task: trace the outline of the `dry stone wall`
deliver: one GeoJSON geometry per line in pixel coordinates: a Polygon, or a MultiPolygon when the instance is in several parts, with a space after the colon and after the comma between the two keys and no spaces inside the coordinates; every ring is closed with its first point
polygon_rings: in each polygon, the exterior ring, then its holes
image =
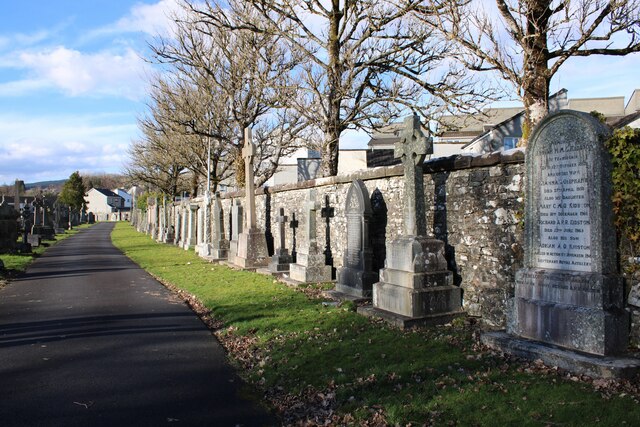
{"type": "MultiPolygon", "coordinates": [[[[521,225],[523,207],[524,153],[518,150],[507,152],[498,152],[483,156],[461,155],[429,161],[425,165],[425,204],[427,208],[427,230],[429,234],[445,241],[448,266],[454,274],[454,283],[463,288],[463,306],[469,315],[480,316],[488,326],[501,327],[505,326],[505,314],[507,299],[513,296],[514,273],[522,266],[522,245],[523,231],[521,225]]],[[[347,193],[353,179],[362,179],[373,199],[374,214],[371,238],[378,269],[384,256],[384,242],[394,238],[402,232],[404,199],[403,179],[401,165],[366,170],[346,176],[324,178],[257,190],[256,202],[258,226],[266,231],[269,250],[273,254],[273,239],[276,234],[277,213],[282,206],[291,221],[293,212],[300,224],[296,230],[297,249],[306,245],[305,227],[307,219],[305,207],[307,190],[314,187],[317,191],[317,200],[324,208],[326,195],[336,214],[330,220],[329,246],[334,268],[340,268],[346,244],[346,223],[345,206],[347,193]],[[380,213],[386,211],[386,218],[380,213]]],[[[229,235],[229,212],[233,198],[244,199],[244,194],[239,192],[220,195],[225,215],[225,234],[229,235]]],[[[326,223],[318,211],[317,241],[323,248],[327,241],[326,223]]],[[[286,234],[287,249],[291,250],[293,237],[291,228],[287,227],[286,234]]]]}

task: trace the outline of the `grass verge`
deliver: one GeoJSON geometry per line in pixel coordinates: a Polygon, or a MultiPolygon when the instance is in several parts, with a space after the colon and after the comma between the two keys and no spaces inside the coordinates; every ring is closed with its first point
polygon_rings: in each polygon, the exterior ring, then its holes
{"type": "Polygon", "coordinates": [[[30,253],[4,254],[0,254],[0,259],[4,264],[4,270],[0,270],[0,288],[5,285],[7,281],[23,273],[32,261],[41,255],[49,247],[60,241],[72,236],[76,234],[83,229],[90,227],[91,225],[87,224],[83,224],[71,230],[68,230],[63,234],[56,235],[56,240],[43,240],[41,245],[35,249],[30,253]]]}
{"type": "Polygon", "coordinates": [[[113,243],[142,267],[166,283],[183,291],[203,306],[223,325],[216,333],[246,380],[262,391],[285,424],[322,425],[473,425],[484,426],[507,425],[640,425],[639,395],[636,383],[579,378],[539,364],[514,363],[479,346],[475,338],[478,330],[468,321],[456,322],[452,325],[416,331],[400,331],[357,315],[352,305],[336,306],[326,304],[315,287],[292,289],[265,276],[207,263],[192,252],[154,242],[125,223],[118,223],[112,235],[113,243]]]}

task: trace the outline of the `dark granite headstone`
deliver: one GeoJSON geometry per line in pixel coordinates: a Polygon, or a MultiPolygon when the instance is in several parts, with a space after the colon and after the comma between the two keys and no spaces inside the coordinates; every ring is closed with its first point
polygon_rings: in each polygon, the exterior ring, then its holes
{"type": "Polygon", "coordinates": [[[369,227],[372,215],[372,210],[367,189],[362,180],[354,180],[347,193],[345,211],[347,222],[347,245],[343,258],[343,266],[338,272],[336,291],[358,297],[371,297],[373,283],[378,282],[378,273],[372,269],[372,259],[373,255],[369,239],[369,227]]]}

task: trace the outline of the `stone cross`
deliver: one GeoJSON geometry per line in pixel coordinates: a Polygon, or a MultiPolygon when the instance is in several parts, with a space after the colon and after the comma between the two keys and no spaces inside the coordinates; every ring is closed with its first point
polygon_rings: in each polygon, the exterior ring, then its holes
{"type": "Polygon", "coordinates": [[[292,219],[289,223],[289,226],[292,230],[292,235],[293,239],[292,244],[292,255],[295,255],[296,249],[296,229],[297,229],[299,225],[299,221],[296,219],[295,212],[292,212],[292,219]]]}
{"type": "Polygon", "coordinates": [[[307,199],[305,203],[305,208],[307,212],[307,225],[306,223],[307,241],[310,243],[316,240],[317,233],[316,228],[316,211],[320,208],[319,204],[316,200],[316,189],[311,189],[307,194],[307,199]]]}
{"type": "Polygon", "coordinates": [[[277,218],[277,221],[279,225],[280,241],[280,249],[284,249],[286,245],[285,244],[285,223],[287,222],[288,218],[284,213],[284,208],[280,208],[279,215],[277,218]]]}
{"type": "Polygon", "coordinates": [[[423,165],[426,154],[433,153],[432,139],[425,137],[421,129],[421,122],[416,114],[404,119],[404,128],[400,136],[400,140],[395,144],[394,153],[394,158],[400,158],[404,167],[405,189],[404,198],[405,202],[404,215],[406,235],[421,236],[426,235],[426,226],[424,192],[423,165]]]}
{"type": "Polygon", "coordinates": [[[333,261],[332,256],[330,244],[330,219],[335,216],[335,211],[334,207],[330,207],[329,202],[329,196],[325,194],[325,206],[321,210],[321,217],[325,218],[326,225],[325,230],[325,265],[333,265],[333,261]]]}
{"type": "Polygon", "coordinates": [[[256,218],[255,197],[253,163],[253,161],[256,151],[255,146],[252,141],[252,133],[251,129],[247,127],[245,130],[245,144],[242,153],[245,163],[245,185],[246,203],[245,228],[248,230],[256,228],[256,218]]]}

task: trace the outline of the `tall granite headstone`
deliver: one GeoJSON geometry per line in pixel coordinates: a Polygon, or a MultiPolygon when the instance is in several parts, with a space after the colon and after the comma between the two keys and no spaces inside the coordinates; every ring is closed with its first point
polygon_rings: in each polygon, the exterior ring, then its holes
{"type": "Polygon", "coordinates": [[[218,193],[215,193],[213,201],[213,206],[212,213],[213,217],[212,238],[212,246],[211,255],[214,260],[222,260],[228,258],[229,246],[229,242],[226,238],[224,227],[224,211],[219,198],[218,193]]]}
{"type": "Polygon", "coordinates": [[[210,193],[206,190],[201,209],[199,209],[198,216],[198,231],[196,251],[201,257],[210,258],[212,253],[211,234],[211,200],[210,193]]]}
{"type": "Polygon", "coordinates": [[[305,205],[306,214],[305,245],[298,250],[296,258],[296,263],[290,265],[290,278],[296,282],[305,283],[309,283],[328,282],[332,280],[332,267],[325,264],[325,256],[318,244],[317,239],[317,211],[320,210],[320,204],[316,199],[316,189],[311,189],[307,194],[307,199],[305,205]]]}
{"type": "Polygon", "coordinates": [[[194,248],[197,243],[197,214],[199,206],[195,203],[188,203],[187,206],[187,224],[185,238],[183,246],[183,249],[188,250],[194,248]]]}
{"type": "Polygon", "coordinates": [[[269,260],[265,232],[257,227],[255,197],[255,190],[253,164],[256,149],[253,143],[251,129],[246,127],[245,132],[245,143],[242,153],[245,163],[245,198],[246,204],[244,230],[238,237],[238,248],[237,253],[233,260],[234,265],[244,268],[253,268],[261,266],[266,266],[269,260]]]}
{"type": "Polygon", "coordinates": [[[508,318],[507,331],[513,339],[505,339],[497,334],[486,335],[485,341],[494,346],[518,347],[518,338],[524,338],[543,344],[529,354],[518,354],[541,359],[567,369],[598,375],[603,372],[597,363],[583,367],[575,361],[583,358],[585,353],[601,356],[620,355],[627,349],[629,317],[623,306],[623,283],[617,272],[616,253],[616,235],[613,221],[611,175],[611,161],[604,144],[610,133],[607,128],[589,114],[565,110],[549,116],[540,123],[532,135],[527,149],[526,168],[527,178],[525,216],[525,248],[524,267],[516,273],[515,294],[512,310],[508,318]],[[548,349],[547,345],[558,346],[569,351],[564,352],[565,358],[558,359],[556,349],[548,349]]]}
{"type": "Polygon", "coordinates": [[[232,264],[238,250],[238,242],[239,236],[243,229],[243,207],[239,199],[234,199],[232,203],[231,212],[231,226],[230,228],[231,232],[230,247],[228,257],[229,260],[232,264]]]}
{"type": "Polygon", "coordinates": [[[426,219],[423,174],[423,164],[426,154],[433,152],[432,139],[425,136],[422,132],[419,118],[415,115],[405,119],[404,128],[394,150],[395,158],[401,158],[404,168],[404,234],[387,244],[385,268],[380,271],[380,281],[373,285],[373,308],[362,308],[361,313],[381,317],[391,323],[401,327],[408,327],[447,322],[461,313],[461,289],[453,285],[452,274],[448,271],[444,251],[445,247],[444,242],[426,236],[426,219]]]}
{"type": "Polygon", "coordinates": [[[343,258],[343,267],[338,272],[336,291],[357,297],[367,298],[371,296],[373,283],[378,281],[378,272],[373,271],[372,266],[373,253],[370,244],[369,228],[372,215],[372,209],[368,192],[363,180],[353,180],[347,194],[345,212],[347,220],[347,246],[343,258]]]}

